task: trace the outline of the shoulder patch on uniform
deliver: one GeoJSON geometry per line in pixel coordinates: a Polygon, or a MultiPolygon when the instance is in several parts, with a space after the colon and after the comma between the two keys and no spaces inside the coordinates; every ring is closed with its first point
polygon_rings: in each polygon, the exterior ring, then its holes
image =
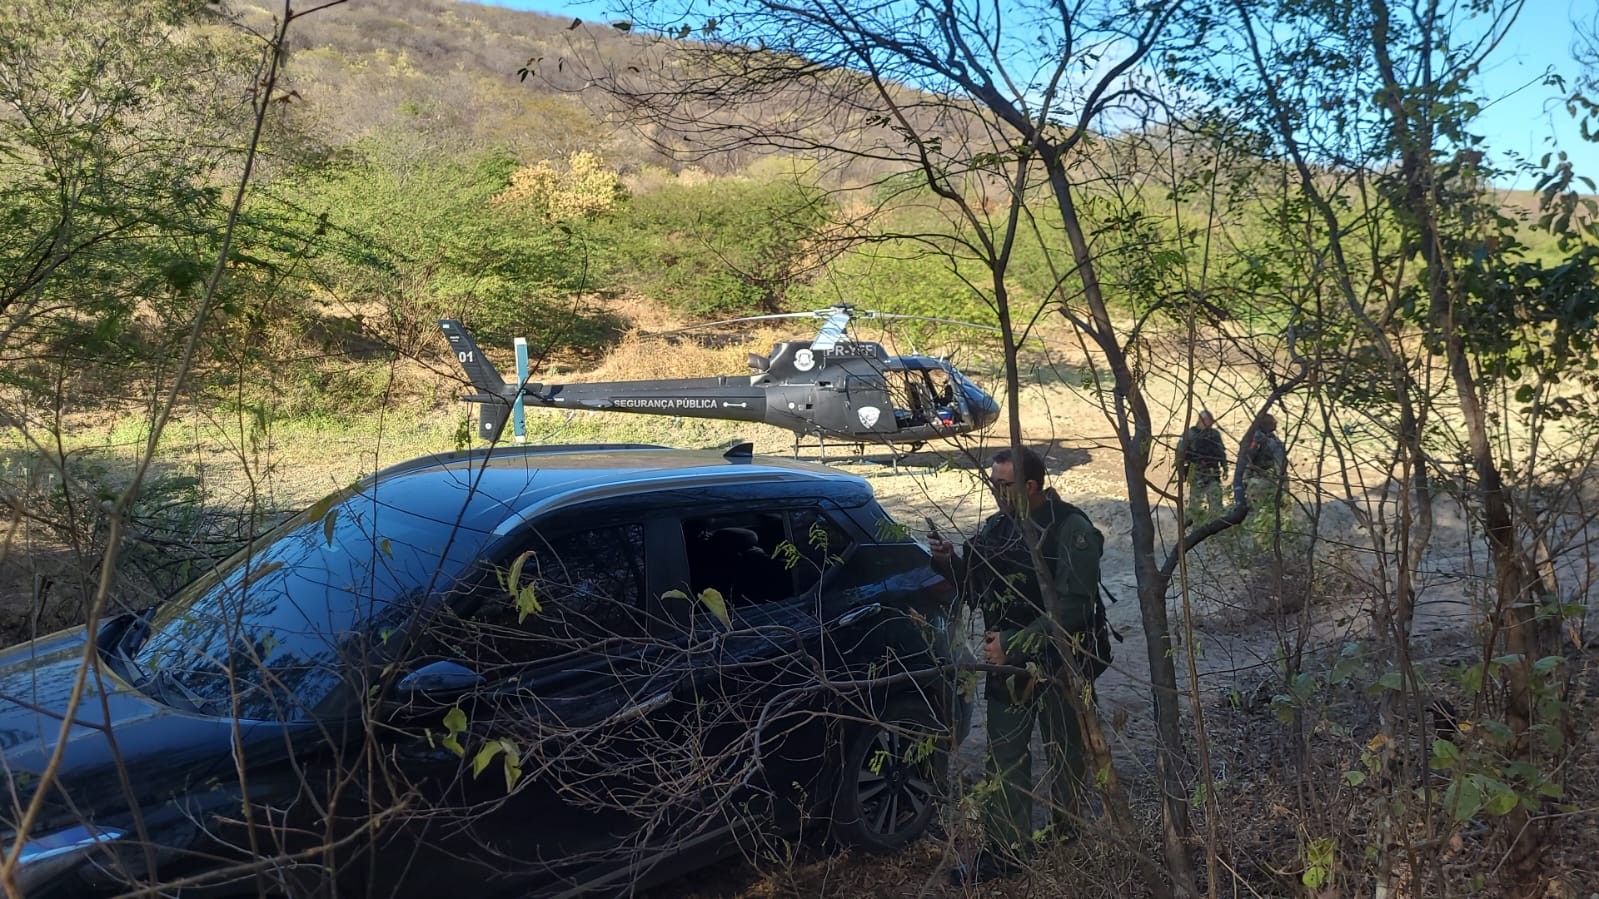
{"type": "Polygon", "coordinates": [[[1079,530],[1074,534],[1073,541],[1074,548],[1080,550],[1085,550],[1089,548],[1088,536],[1086,531],[1079,530]]]}

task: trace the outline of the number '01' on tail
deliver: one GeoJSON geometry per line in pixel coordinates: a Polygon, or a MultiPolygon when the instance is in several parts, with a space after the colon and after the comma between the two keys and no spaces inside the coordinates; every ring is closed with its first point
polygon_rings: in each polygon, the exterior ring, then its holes
{"type": "Polygon", "coordinates": [[[498,440],[508,420],[516,389],[506,383],[492,363],[488,360],[471,336],[458,320],[445,319],[440,321],[440,326],[447,338],[456,357],[477,392],[462,398],[480,405],[479,438],[492,442],[498,440]]]}
{"type": "Polygon", "coordinates": [[[497,370],[482,352],[475,341],[458,320],[445,319],[440,321],[440,326],[447,338],[456,357],[472,384],[479,392],[499,396],[506,392],[506,383],[497,370]]]}

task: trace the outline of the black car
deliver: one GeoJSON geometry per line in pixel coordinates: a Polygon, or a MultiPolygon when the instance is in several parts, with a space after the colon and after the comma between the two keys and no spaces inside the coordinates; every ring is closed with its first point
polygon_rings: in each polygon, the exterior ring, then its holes
{"type": "Polygon", "coordinates": [[[752,458],[746,444],[723,454],[634,446],[547,447],[438,455],[386,469],[291,519],[156,606],[41,638],[0,654],[0,742],[7,788],[6,847],[25,825],[15,877],[29,896],[109,895],[150,887],[187,896],[426,895],[557,895],[634,890],[820,824],[843,844],[890,851],[919,836],[933,815],[947,751],[966,717],[951,670],[953,589],[930,570],[928,555],[883,513],[866,481],[818,466],[752,458]]]}

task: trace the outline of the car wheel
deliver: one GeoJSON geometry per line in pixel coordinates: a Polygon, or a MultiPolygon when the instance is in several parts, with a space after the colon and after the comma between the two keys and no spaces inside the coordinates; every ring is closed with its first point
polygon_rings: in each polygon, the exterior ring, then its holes
{"type": "Polygon", "coordinates": [[[857,727],[847,741],[832,813],[832,834],[840,843],[854,848],[883,852],[899,850],[921,835],[931,821],[942,797],[948,768],[948,729],[938,723],[929,709],[892,705],[879,721],[857,727]]]}

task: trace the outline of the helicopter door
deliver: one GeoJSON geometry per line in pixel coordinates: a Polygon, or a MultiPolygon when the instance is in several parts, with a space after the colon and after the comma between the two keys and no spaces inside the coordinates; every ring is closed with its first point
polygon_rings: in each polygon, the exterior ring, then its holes
{"type": "Polygon", "coordinates": [[[837,430],[849,433],[876,433],[887,434],[897,432],[896,414],[887,385],[880,376],[851,376],[845,378],[846,415],[837,430]]]}
{"type": "Polygon", "coordinates": [[[899,428],[919,427],[928,424],[931,412],[929,396],[922,372],[914,370],[902,370],[886,373],[896,421],[899,428]]]}
{"type": "Polygon", "coordinates": [[[964,396],[957,389],[949,373],[942,368],[926,370],[923,374],[930,401],[930,416],[936,420],[932,423],[942,427],[957,425],[964,421],[967,413],[964,396]]]}

